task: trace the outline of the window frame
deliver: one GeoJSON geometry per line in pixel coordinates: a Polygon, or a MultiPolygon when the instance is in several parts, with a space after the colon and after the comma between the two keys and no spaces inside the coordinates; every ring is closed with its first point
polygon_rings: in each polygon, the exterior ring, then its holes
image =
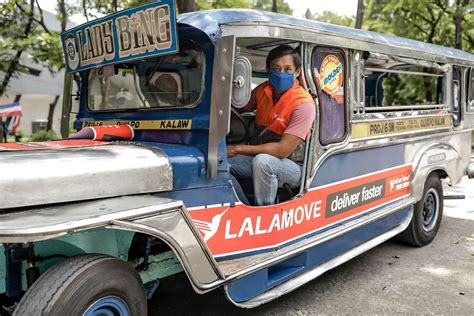
{"type": "MultiPolygon", "coordinates": [[[[88,69],[83,72],[85,76],[81,75],[81,77],[85,77],[84,84],[85,107],[88,113],[106,113],[129,112],[152,112],[156,111],[179,110],[186,110],[193,109],[199,106],[202,102],[205,93],[207,65],[206,55],[204,51],[201,47],[197,46],[186,46],[184,47],[180,47],[180,51],[183,50],[194,50],[201,54],[203,64],[202,65],[201,84],[199,97],[193,103],[184,106],[150,107],[133,108],[119,109],[120,108],[114,109],[98,110],[92,109],[89,105],[89,75],[90,71],[97,68],[88,69]]],[[[142,91],[140,91],[139,97],[140,99],[145,96],[142,91]]],[[[157,58],[170,56],[174,54],[169,54],[171,55],[161,56],[151,59],[152,60],[156,60],[157,58]]],[[[132,63],[140,62],[140,60],[129,61],[132,63]]],[[[138,77],[133,80],[139,82],[138,77]]],[[[150,59],[146,60],[150,62],[150,59]]],[[[128,62],[123,63],[118,64],[124,64],[128,62]]],[[[134,71],[135,74],[135,68],[134,71]]]]}
{"type": "Polygon", "coordinates": [[[463,119],[462,102],[463,102],[462,97],[463,86],[464,82],[463,77],[463,71],[461,67],[457,66],[453,66],[453,70],[452,88],[453,94],[452,103],[452,107],[451,111],[452,113],[453,125],[456,127],[460,126],[463,119]],[[457,110],[455,110],[456,102],[456,98],[458,99],[457,110]],[[456,121],[455,117],[456,113],[458,115],[458,119],[456,121]],[[457,83],[457,89],[455,88],[457,83]],[[457,91],[457,96],[455,95],[457,91]]]}
{"type": "Polygon", "coordinates": [[[361,94],[359,102],[363,103],[352,109],[352,117],[356,120],[373,119],[380,118],[380,114],[397,115],[402,115],[407,113],[411,116],[420,116],[432,114],[435,112],[443,111],[447,114],[452,114],[452,110],[450,104],[446,98],[446,84],[448,77],[447,75],[449,71],[448,66],[422,60],[419,60],[392,55],[388,55],[364,51],[360,52],[365,55],[361,64],[359,76],[361,77],[360,84],[361,94]],[[366,99],[366,91],[365,87],[366,81],[365,69],[375,72],[380,69],[380,73],[394,73],[414,75],[425,76],[432,76],[444,79],[442,103],[433,104],[423,104],[419,105],[415,104],[380,106],[367,106],[366,99]],[[437,70],[440,74],[433,74],[424,72],[397,70],[373,67],[372,65],[368,66],[366,61],[372,56],[377,60],[385,60],[412,66],[415,67],[424,67],[437,70]]]}
{"type": "Polygon", "coordinates": [[[469,112],[470,114],[474,113],[474,67],[472,67],[468,69],[467,73],[467,77],[466,84],[467,82],[466,97],[466,112],[469,112]]]}
{"type": "Polygon", "coordinates": [[[316,88],[315,91],[316,97],[318,101],[318,111],[319,117],[315,118],[318,120],[318,140],[321,145],[325,147],[335,144],[342,143],[347,137],[349,132],[348,123],[349,118],[347,109],[348,105],[348,88],[349,72],[347,69],[349,63],[348,58],[348,53],[344,48],[321,45],[315,44],[311,49],[309,59],[310,73],[312,82],[316,88]],[[344,63],[343,68],[343,88],[344,94],[343,101],[344,99],[343,108],[344,120],[343,124],[344,128],[344,131],[341,137],[332,139],[329,141],[323,141],[321,137],[321,131],[323,126],[322,121],[323,117],[322,110],[322,104],[320,96],[321,91],[318,85],[315,81],[315,77],[313,61],[314,54],[316,54],[319,49],[323,49],[328,51],[329,53],[335,51],[341,55],[344,63]]]}

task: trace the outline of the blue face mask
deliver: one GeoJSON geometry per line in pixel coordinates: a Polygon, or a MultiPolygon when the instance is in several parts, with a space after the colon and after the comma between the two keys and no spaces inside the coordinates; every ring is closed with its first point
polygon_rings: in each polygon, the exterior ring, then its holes
{"type": "Polygon", "coordinates": [[[268,73],[268,77],[270,85],[275,89],[281,92],[283,92],[289,89],[293,85],[294,81],[294,73],[290,73],[274,71],[271,71],[268,73]]]}

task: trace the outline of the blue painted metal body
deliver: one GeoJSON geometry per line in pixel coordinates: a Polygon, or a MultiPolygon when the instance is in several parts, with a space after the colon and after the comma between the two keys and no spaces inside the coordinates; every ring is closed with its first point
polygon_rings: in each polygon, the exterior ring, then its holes
{"type": "Polygon", "coordinates": [[[346,153],[339,154],[329,157],[321,166],[314,178],[311,187],[316,187],[364,175],[386,169],[402,165],[405,163],[405,148],[403,144],[388,146],[362,150],[346,153]]]}

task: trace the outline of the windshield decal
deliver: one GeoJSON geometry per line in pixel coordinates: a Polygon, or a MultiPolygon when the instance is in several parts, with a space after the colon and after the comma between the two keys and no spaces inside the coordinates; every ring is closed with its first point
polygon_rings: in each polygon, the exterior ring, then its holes
{"type": "Polygon", "coordinates": [[[119,121],[84,121],[82,127],[106,126],[109,125],[127,125],[131,126],[135,130],[191,130],[192,126],[192,120],[188,119],[180,119],[176,120],[151,120],[119,121]]]}
{"type": "Polygon", "coordinates": [[[178,44],[176,26],[175,6],[173,0],[163,0],[130,9],[121,11],[109,16],[92,21],[67,31],[61,35],[66,61],[67,70],[69,73],[121,62],[173,53],[178,51],[178,44]]]}

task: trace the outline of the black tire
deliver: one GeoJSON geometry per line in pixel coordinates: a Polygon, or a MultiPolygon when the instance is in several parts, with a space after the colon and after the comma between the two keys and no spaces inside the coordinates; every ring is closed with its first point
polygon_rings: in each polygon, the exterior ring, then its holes
{"type": "Polygon", "coordinates": [[[434,239],[439,229],[443,213],[443,190],[441,182],[438,175],[435,173],[431,173],[424,184],[423,197],[414,206],[413,217],[408,227],[400,236],[403,242],[413,246],[420,247],[427,245],[434,239]]]}
{"type": "Polygon", "coordinates": [[[28,290],[15,309],[13,316],[42,315],[60,316],[69,315],[82,315],[89,308],[102,299],[108,300],[110,298],[116,299],[120,304],[124,303],[131,316],[147,316],[147,304],[144,287],[138,274],[128,263],[110,256],[95,254],[89,254],[70,258],[47,270],[28,290]]]}

